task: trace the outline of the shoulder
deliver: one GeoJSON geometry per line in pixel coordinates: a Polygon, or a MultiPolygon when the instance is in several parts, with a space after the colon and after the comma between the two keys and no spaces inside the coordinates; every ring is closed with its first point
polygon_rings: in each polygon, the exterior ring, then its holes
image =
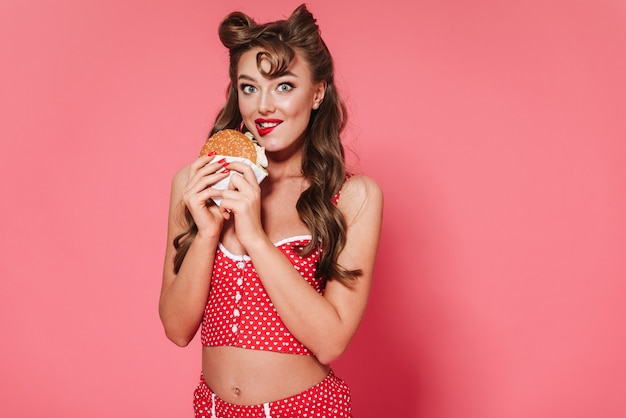
{"type": "Polygon", "coordinates": [[[186,183],[189,177],[190,167],[191,164],[187,164],[176,171],[173,176],[171,185],[173,190],[180,190],[186,183]]]}
{"type": "Polygon", "coordinates": [[[172,210],[180,205],[183,198],[183,192],[187,184],[189,178],[190,168],[191,163],[183,167],[178,169],[174,174],[171,181],[170,198],[170,209],[172,210]]]}
{"type": "Polygon", "coordinates": [[[353,175],[347,178],[342,188],[341,196],[347,200],[383,199],[382,189],[375,180],[365,175],[353,175]]]}
{"type": "Polygon", "coordinates": [[[190,170],[191,163],[190,163],[180,168],[174,173],[173,179],[174,183],[182,180],[186,180],[189,174],[190,170]]]}
{"type": "Polygon", "coordinates": [[[383,193],[381,188],[375,180],[365,175],[351,175],[345,182],[342,188],[340,197],[338,203],[338,208],[348,217],[352,217],[365,208],[373,212],[382,212],[383,200],[383,193]]]}

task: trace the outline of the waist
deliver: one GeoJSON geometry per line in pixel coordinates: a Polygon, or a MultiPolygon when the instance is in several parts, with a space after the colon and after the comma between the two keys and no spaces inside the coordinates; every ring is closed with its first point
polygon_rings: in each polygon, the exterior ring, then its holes
{"type": "Polygon", "coordinates": [[[330,367],[322,364],[313,356],[278,353],[223,346],[221,347],[203,347],[202,351],[203,355],[202,369],[205,382],[218,397],[229,403],[240,405],[254,405],[286,398],[312,387],[324,380],[330,371],[330,367]]]}

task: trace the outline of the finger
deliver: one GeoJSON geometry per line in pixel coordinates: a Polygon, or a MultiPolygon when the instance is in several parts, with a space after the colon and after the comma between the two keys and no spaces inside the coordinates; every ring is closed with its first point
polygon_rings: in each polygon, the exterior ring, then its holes
{"type": "Polygon", "coordinates": [[[223,165],[219,163],[209,163],[204,166],[198,170],[194,177],[195,181],[199,181],[201,179],[205,177],[219,175],[220,180],[227,175],[229,170],[225,169],[223,165]]]}
{"type": "Polygon", "coordinates": [[[213,161],[210,157],[203,157],[192,163],[190,173],[192,176],[199,175],[206,175],[217,171],[224,167],[228,164],[221,160],[217,161],[213,161]]]}
{"type": "Polygon", "coordinates": [[[215,156],[214,154],[212,155],[206,154],[208,155],[203,155],[199,157],[194,161],[191,164],[191,168],[194,172],[208,164],[210,162],[214,160],[215,156]]]}
{"type": "Polygon", "coordinates": [[[190,197],[188,202],[190,209],[193,207],[207,207],[214,204],[213,199],[218,198],[222,198],[222,192],[223,191],[211,188],[208,188],[198,193],[197,193],[190,197]]]}
{"type": "MultiPolygon", "coordinates": [[[[227,201],[231,201],[233,202],[239,200],[240,194],[241,192],[237,190],[228,188],[230,189],[228,189],[222,190],[222,194],[221,195],[222,199],[226,199],[227,201]]],[[[231,209],[233,208],[228,208],[231,209]]]]}
{"type": "MultiPolygon", "coordinates": [[[[222,160],[216,161],[211,161],[211,157],[201,157],[190,165],[190,168],[187,183],[188,184],[196,183],[202,177],[216,173],[226,166],[222,160]]],[[[229,170],[225,170],[226,172],[229,170]]]]}
{"type": "Polygon", "coordinates": [[[211,173],[200,175],[201,174],[196,175],[191,179],[186,188],[186,193],[194,194],[202,191],[206,189],[211,187],[228,176],[228,173],[220,172],[211,173]]]}
{"type": "Polygon", "coordinates": [[[228,190],[240,190],[241,185],[241,181],[243,178],[241,174],[237,172],[234,172],[232,176],[230,178],[228,186],[228,190]]]}
{"type": "Polygon", "coordinates": [[[251,176],[244,172],[245,173],[238,173],[238,175],[231,176],[229,184],[229,189],[234,190],[241,190],[239,191],[248,190],[256,190],[259,186],[256,178],[252,172],[251,176]]]}
{"type": "Polygon", "coordinates": [[[231,210],[224,207],[225,206],[220,205],[220,212],[225,220],[227,220],[231,218],[231,210]]]}
{"type": "Polygon", "coordinates": [[[245,196],[241,191],[237,190],[230,189],[226,189],[222,191],[221,197],[220,208],[225,211],[231,214],[239,213],[242,208],[241,206],[242,202],[246,200],[245,196]]]}
{"type": "Polygon", "coordinates": [[[236,171],[242,174],[245,179],[252,184],[257,183],[256,176],[253,169],[251,165],[243,162],[238,161],[234,161],[230,163],[228,168],[232,170],[236,171]]]}

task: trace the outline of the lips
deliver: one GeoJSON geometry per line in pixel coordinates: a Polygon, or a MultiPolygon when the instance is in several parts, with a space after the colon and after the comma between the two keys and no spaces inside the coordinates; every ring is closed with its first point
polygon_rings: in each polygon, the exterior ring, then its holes
{"type": "Polygon", "coordinates": [[[261,136],[264,136],[272,132],[282,121],[278,119],[256,119],[255,122],[258,134],[261,136]]]}

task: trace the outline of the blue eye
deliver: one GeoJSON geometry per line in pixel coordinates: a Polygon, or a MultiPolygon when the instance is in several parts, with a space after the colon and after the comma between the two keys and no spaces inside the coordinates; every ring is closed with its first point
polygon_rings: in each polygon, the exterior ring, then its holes
{"type": "Polygon", "coordinates": [[[240,89],[244,94],[251,94],[256,92],[257,91],[256,87],[249,85],[242,85],[241,84],[240,89]]]}
{"type": "Polygon", "coordinates": [[[287,92],[293,89],[295,87],[290,83],[281,83],[277,88],[278,91],[281,92],[287,92]]]}

